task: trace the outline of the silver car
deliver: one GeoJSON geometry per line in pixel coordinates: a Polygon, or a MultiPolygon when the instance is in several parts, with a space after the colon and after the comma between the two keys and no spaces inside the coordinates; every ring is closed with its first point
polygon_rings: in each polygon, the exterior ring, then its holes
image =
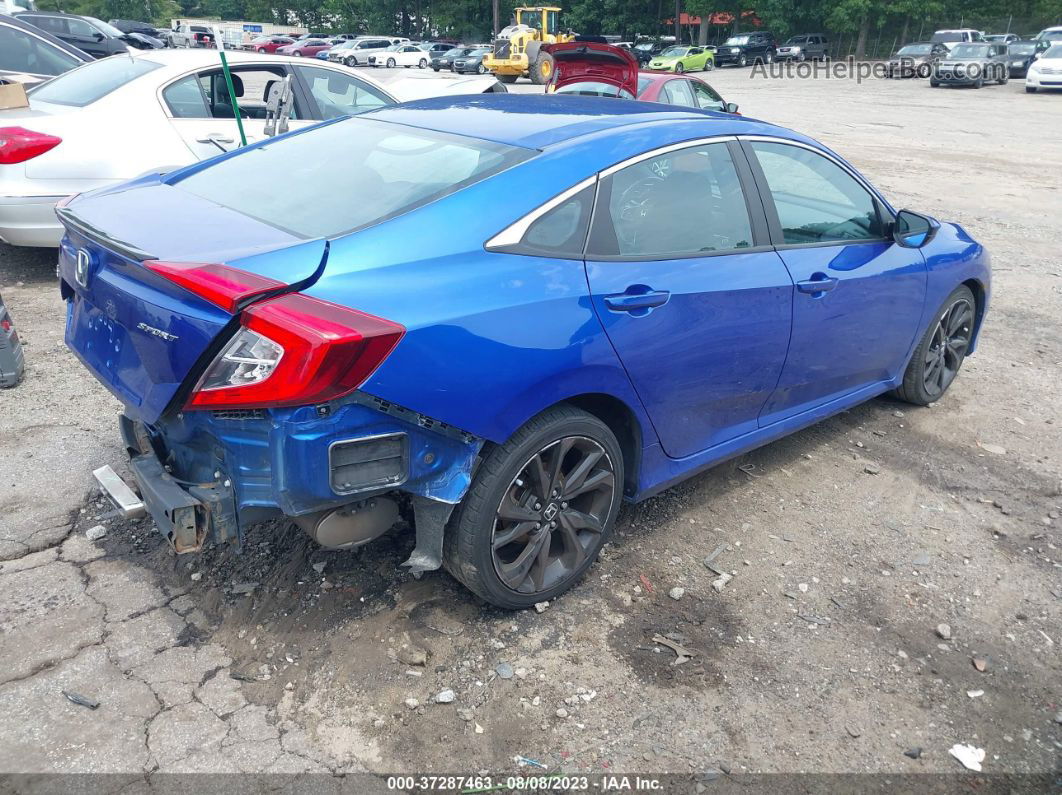
{"type": "Polygon", "coordinates": [[[380,53],[392,45],[407,43],[410,39],[401,37],[373,37],[367,36],[355,40],[352,45],[329,51],[328,60],[351,67],[368,64],[369,57],[380,53]]]}

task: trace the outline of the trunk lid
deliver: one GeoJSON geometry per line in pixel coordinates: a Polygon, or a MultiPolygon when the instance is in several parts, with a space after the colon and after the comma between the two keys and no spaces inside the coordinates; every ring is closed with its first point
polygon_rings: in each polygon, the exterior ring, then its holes
{"type": "Polygon", "coordinates": [[[165,262],[203,262],[203,253],[210,252],[208,262],[227,265],[301,289],[319,276],[326,248],[325,240],[304,240],[264,223],[161,183],[153,177],[146,186],[133,183],[77,200],[58,212],[67,232],[60,247],[59,272],[63,294],[68,301],[65,344],[125,405],[128,416],[154,424],[176,397],[184,394],[232,331],[237,317],[147,268],[143,262],[156,259],[165,262]],[[151,206],[150,217],[137,207],[151,206]]]}
{"type": "Polygon", "coordinates": [[[629,50],[598,42],[576,41],[549,45],[544,45],[541,49],[553,56],[554,64],[553,88],[557,89],[572,83],[588,81],[603,82],[628,92],[633,98],[638,92],[638,60],[629,50]]]}

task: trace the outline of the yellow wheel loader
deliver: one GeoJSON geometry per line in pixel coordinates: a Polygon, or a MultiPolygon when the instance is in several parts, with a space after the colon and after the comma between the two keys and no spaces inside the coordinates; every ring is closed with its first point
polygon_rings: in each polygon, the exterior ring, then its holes
{"type": "Polygon", "coordinates": [[[552,59],[547,53],[539,51],[543,44],[560,43],[574,40],[574,34],[559,32],[559,21],[560,7],[519,7],[514,10],[514,23],[502,29],[493,43],[493,51],[484,57],[483,65],[503,83],[514,83],[520,76],[528,75],[533,83],[543,85],[549,82],[553,69],[552,59]]]}

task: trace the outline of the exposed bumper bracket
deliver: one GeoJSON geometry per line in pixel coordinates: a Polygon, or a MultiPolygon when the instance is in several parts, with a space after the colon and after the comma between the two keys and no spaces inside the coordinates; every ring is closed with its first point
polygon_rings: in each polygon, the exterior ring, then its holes
{"type": "Polygon", "coordinates": [[[409,559],[402,564],[415,574],[439,569],[442,564],[443,539],[446,524],[456,505],[426,498],[421,496],[413,495],[411,499],[414,510],[414,519],[416,535],[416,546],[409,559]]]}

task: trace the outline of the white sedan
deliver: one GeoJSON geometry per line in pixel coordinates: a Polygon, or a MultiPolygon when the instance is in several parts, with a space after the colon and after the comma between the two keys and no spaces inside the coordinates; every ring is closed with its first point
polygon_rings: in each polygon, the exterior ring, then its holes
{"type": "Polygon", "coordinates": [[[1032,62],[1027,71],[1025,87],[1026,92],[1033,93],[1041,89],[1062,89],[1062,42],[1053,44],[1036,59],[1032,62]]]}
{"type": "Polygon", "coordinates": [[[408,44],[397,44],[368,57],[369,66],[393,68],[397,66],[427,68],[430,64],[430,53],[414,45],[408,44]]]}
{"type": "MultiPolygon", "coordinates": [[[[136,51],[88,63],[31,89],[29,107],[0,110],[0,239],[12,245],[57,247],[62,232],[53,210],[57,201],[69,195],[128,180],[152,171],[164,172],[238,147],[240,139],[234,110],[225,84],[217,51],[202,49],[136,51]]],[[[402,78],[383,85],[339,64],[289,57],[232,51],[227,53],[244,132],[249,143],[264,138],[266,100],[274,84],[290,75],[295,99],[289,128],[296,129],[327,119],[368,111],[381,106],[435,95],[481,93],[504,89],[491,76],[452,80],[402,78]]]]}

